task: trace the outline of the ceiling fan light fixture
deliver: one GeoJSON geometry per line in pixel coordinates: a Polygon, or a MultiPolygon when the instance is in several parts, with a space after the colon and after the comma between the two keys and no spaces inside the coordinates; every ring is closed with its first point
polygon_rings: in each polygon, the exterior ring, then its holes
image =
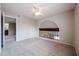
{"type": "Polygon", "coordinates": [[[41,10],[41,9],[34,6],[33,9],[33,14],[36,16],[38,16],[42,15],[41,10]]]}
{"type": "Polygon", "coordinates": [[[40,12],[36,12],[35,15],[36,16],[42,15],[42,13],[40,12]]]}

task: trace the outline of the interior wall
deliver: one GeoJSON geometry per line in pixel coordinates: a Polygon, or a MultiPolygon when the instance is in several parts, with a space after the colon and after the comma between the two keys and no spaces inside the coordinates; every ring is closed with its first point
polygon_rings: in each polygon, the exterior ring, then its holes
{"type": "Polygon", "coordinates": [[[9,23],[9,34],[7,35],[11,36],[14,36],[16,33],[16,23],[9,23]]]}
{"type": "MultiPolygon", "coordinates": [[[[56,15],[55,16],[44,19],[43,18],[40,22],[39,20],[37,24],[38,24],[38,27],[37,28],[39,29],[40,24],[45,21],[48,20],[55,22],[58,26],[60,30],[59,34],[60,38],[60,41],[68,44],[72,44],[73,36],[73,19],[74,13],[73,15],[73,10],[69,11],[56,15]]],[[[39,36],[39,32],[38,30],[38,34],[39,36]]]]}
{"type": "Polygon", "coordinates": [[[8,36],[14,36],[16,33],[16,19],[9,16],[5,16],[5,23],[8,23],[9,25],[8,32],[8,36]]]}
{"type": "Polygon", "coordinates": [[[0,11],[0,53],[1,51],[1,9],[0,11]]]}
{"type": "Polygon", "coordinates": [[[24,40],[25,39],[32,38],[37,36],[36,33],[36,22],[34,20],[28,19],[25,17],[18,17],[16,20],[16,41],[24,40]]]}
{"type": "Polygon", "coordinates": [[[48,21],[43,22],[41,25],[40,23],[40,28],[58,28],[58,27],[54,22],[48,21]]]}
{"type": "Polygon", "coordinates": [[[79,4],[77,4],[75,10],[75,36],[74,43],[76,50],[78,56],[79,54],[79,4]]]}

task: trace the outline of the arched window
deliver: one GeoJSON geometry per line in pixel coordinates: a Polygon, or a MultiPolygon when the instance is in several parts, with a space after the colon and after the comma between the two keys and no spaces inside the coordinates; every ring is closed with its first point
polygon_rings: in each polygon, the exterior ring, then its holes
{"type": "Polygon", "coordinates": [[[41,25],[40,23],[39,32],[39,36],[41,37],[53,39],[58,39],[59,41],[59,29],[56,23],[55,23],[51,21],[44,21],[41,25]]]}

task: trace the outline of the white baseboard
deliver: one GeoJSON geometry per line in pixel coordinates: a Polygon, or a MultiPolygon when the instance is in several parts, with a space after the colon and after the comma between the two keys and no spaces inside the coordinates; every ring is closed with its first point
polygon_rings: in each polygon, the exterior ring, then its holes
{"type": "MultiPolygon", "coordinates": [[[[37,39],[41,38],[40,39],[48,40],[59,43],[69,45],[74,46],[72,44],[68,43],[58,40],[46,38],[40,37],[34,37],[32,38],[26,38],[29,39],[34,39],[39,38],[37,39]]],[[[23,41],[21,40],[15,40],[18,42],[19,41],[23,41]]],[[[22,39],[25,40],[27,39],[22,39]]]]}
{"type": "Polygon", "coordinates": [[[37,37],[45,40],[50,40],[51,41],[60,43],[68,45],[71,45],[72,47],[72,44],[68,43],[58,40],[46,38],[41,37],[37,37]]]}

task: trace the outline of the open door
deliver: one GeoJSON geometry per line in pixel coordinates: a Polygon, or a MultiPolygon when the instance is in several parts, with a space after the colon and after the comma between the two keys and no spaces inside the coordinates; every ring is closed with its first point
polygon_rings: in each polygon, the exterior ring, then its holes
{"type": "Polygon", "coordinates": [[[5,28],[4,24],[5,14],[3,13],[1,13],[1,48],[4,48],[5,46],[5,37],[4,34],[5,36],[4,28],[5,28]]]}
{"type": "Polygon", "coordinates": [[[5,34],[4,33],[5,39],[5,45],[7,48],[8,45],[12,45],[12,42],[13,44],[16,40],[16,18],[8,17],[10,16],[5,16],[4,23],[4,28],[5,26],[4,30],[5,34]]]}
{"type": "Polygon", "coordinates": [[[0,11],[0,53],[1,51],[1,9],[0,11]]]}
{"type": "Polygon", "coordinates": [[[1,47],[2,49],[4,45],[3,42],[3,14],[1,12],[1,47]]]}
{"type": "Polygon", "coordinates": [[[11,43],[16,41],[16,18],[15,18],[8,16],[6,16],[3,12],[1,15],[1,48],[4,48],[6,45],[6,43],[10,43],[11,45],[11,43]],[[10,29],[6,30],[6,25],[9,24],[9,28],[10,29]]]}

